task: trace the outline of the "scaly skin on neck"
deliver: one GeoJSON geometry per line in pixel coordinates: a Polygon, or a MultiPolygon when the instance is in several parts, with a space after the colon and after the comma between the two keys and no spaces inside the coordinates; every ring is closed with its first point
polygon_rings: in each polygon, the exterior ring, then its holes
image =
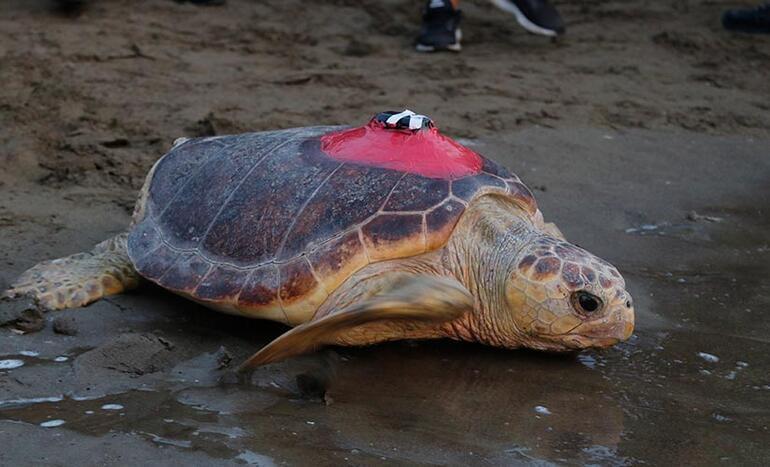
{"type": "Polygon", "coordinates": [[[445,248],[439,252],[441,270],[459,280],[475,298],[475,310],[460,319],[441,326],[441,331],[445,336],[453,339],[477,342],[500,347],[513,348],[520,347],[525,336],[516,326],[512,314],[502,311],[507,308],[505,295],[507,279],[519,259],[522,248],[530,243],[535,236],[542,235],[533,224],[528,214],[508,200],[498,197],[488,196],[479,200],[467,210],[445,248]]]}

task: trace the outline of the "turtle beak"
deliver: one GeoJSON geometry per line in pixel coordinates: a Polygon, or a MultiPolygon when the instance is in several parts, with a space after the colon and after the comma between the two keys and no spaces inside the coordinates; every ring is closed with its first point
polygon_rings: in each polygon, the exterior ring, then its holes
{"type": "Polygon", "coordinates": [[[623,319],[623,329],[620,338],[621,341],[625,341],[629,339],[632,335],[634,330],[635,324],[635,315],[633,306],[631,306],[622,311],[623,319]]]}
{"type": "Polygon", "coordinates": [[[572,331],[566,341],[570,343],[572,348],[576,349],[593,348],[606,348],[627,340],[631,337],[633,333],[635,320],[634,310],[629,301],[619,306],[607,316],[600,320],[592,322],[588,321],[579,326],[572,331]]]}
{"type": "Polygon", "coordinates": [[[632,336],[635,324],[635,313],[631,296],[626,291],[625,298],[618,306],[614,314],[619,317],[617,324],[617,336],[621,342],[627,340],[632,336]]]}
{"type": "Polygon", "coordinates": [[[581,336],[594,339],[596,343],[595,347],[607,347],[628,340],[633,333],[635,322],[635,316],[633,306],[628,306],[624,304],[615,310],[605,319],[586,330],[577,330],[581,336]]]}

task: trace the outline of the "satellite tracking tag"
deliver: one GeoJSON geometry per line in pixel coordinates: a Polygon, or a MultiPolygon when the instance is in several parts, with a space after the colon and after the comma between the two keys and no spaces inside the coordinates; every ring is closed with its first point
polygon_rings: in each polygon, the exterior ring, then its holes
{"type": "Polygon", "coordinates": [[[409,110],[400,112],[388,111],[377,114],[364,126],[326,134],[321,139],[321,150],[330,157],[337,160],[379,167],[421,175],[426,177],[452,180],[477,174],[482,170],[483,160],[478,154],[439,132],[437,127],[429,117],[417,114],[409,110]]]}

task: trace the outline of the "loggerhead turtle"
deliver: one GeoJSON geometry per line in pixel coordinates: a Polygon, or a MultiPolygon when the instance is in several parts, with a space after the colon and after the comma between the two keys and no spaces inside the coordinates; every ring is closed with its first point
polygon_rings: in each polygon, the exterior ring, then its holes
{"type": "Polygon", "coordinates": [[[326,345],[364,345],[399,339],[449,338],[501,347],[562,351],[611,346],[631,336],[635,314],[622,277],[611,264],[566,241],[555,225],[545,222],[530,191],[511,172],[443,135],[428,118],[406,111],[380,113],[362,127],[310,127],[238,135],[177,140],[171,150],[155,164],[146,178],[128,231],[101,243],[89,252],[38,264],[23,274],[6,294],[13,296],[32,294],[47,309],[79,307],[138,286],[142,277],[201,304],[224,312],[278,321],[294,327],[252,356],[241,368],[273,362],[326,345]]]}

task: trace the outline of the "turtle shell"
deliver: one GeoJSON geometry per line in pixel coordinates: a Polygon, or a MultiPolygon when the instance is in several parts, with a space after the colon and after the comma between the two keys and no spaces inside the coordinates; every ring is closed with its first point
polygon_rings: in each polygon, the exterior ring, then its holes
{"type": "Polygon", "coordinates": [[[418,255],[444,246],[468,203],[480,195],[494,193],[510,196],[533,215],[537,210],[533,196],[520,180],[504,168],[436,132],[435,128],[420,130],[424,140],[409,142],[415,132],[399,130],[387,140],[400,150],[384,159],[368,155],[363,144],[340,145],[346,135],[361,144],[359,129],[335,127],[310,127],[270,132],[192,139],[179,144],[155,164],[141,199],[140,214],[128,237],[128,254],[140,274],[159,285],[220,310],[295,324],[309,320],[326,297],[356,271],[373,262],[418,255]],[[409,148],[420,144],[438,151],[422,150],[421,157],[453,161],[444,171],[403,162],[415,159],[409,148]],[[441,153],[459,151],[449,159],[441,153]]]}

